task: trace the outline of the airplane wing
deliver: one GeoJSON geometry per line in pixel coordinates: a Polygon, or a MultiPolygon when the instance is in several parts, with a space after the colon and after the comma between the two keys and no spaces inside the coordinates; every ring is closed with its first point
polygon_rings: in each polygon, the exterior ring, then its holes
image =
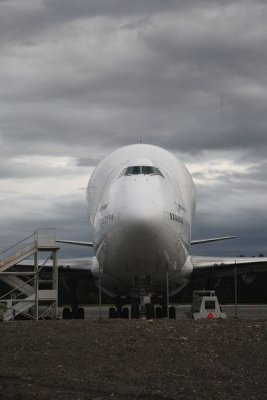
{"type": "Polygon", "coordinates": [[[55,241],[59,243],[70,244],[82,246],[93,247],[94,243],[92,242],[79,241],[63,240],[57,240],[55,241]]]}
{"type": "Polygon", "coordinates": [[[59,259],[58,262],[58,266],[59,270],[64,270],[83,271],[88,271],[95,272],[99,270],[99,265],[97,260],[95,256],[93,257],[76,258],[70,259],[59,259]]]}
{"type": "Polygon", "coordinates": [[[234,258],[228,257],[212,257],[190,256],[190,263],[193,268],[192,275],[192,279],[203,279],[211,274],[213,278],[214,277],[230,276],[234,274],[234,270],[236,269],[237,274],[241,274],[261,272],[267,271],[267,257],[238,257],[234,258]]]}
{"type": "Polygon", "coordinates": [[[212,242],[226,240],[232,239],[237,237],[235,236],[226,236],[224,237],[210,238],[206,239],[196,240],[191,241],[191,245],[202,244],[212,242]]]}

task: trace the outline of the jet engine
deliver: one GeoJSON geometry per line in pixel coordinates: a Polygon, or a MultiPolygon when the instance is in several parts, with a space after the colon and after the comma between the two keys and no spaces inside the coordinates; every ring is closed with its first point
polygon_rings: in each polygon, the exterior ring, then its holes
{"type": "Polygon", "coordinates": [[[242,278],[243,282],[247,285],[250,285],[255,281],[256,277],[256,273],[254,272],[248,272],[244,274],[242,274],[242,278]]]}

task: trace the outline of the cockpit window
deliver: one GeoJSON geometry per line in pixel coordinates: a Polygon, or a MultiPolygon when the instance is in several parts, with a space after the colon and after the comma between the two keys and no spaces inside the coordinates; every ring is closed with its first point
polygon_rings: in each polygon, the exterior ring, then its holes
{"type": "Polygon", "coordinates": [[[141,171],[140,173],[141,167],[137,166],[134,166],[126,168],[124,175],[137,175],[141,173],[141,171]]]}
{"type": "Polygon", "coordinates": [[[131,166],[126,168],[125,168],[120,175],[120,176],[125,175],[125,176],[138,175],[142,174],[145,175],[158,175],[163,177],[163,176],[159,169],[155,167],[151,166],[131,166]]]}
{"type": "Polygon", "coordinates": [[[145,166],[141,167],[142,172],[140,173],[145,174],[154,174],[156,169],[153,168],[155,167],[148,166],[145,166]]]}

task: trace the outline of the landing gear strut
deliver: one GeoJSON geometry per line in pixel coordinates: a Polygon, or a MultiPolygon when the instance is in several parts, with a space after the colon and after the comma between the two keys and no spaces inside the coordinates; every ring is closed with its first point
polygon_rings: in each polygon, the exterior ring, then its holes
{"type": "Polygon", "coordinates": [[[71,280],[69,284],[71,292],[71,296],[72,300],[70,309],[67,307],[63,309],[62,319],[84,319],[84,308],[78,307],[77,294],[77,281],[75,280],[71,280]]]}
{"type": "Polygon", "coordinates": [[[137,301],[133,301],[133,304],[131,306],[131,319],[138,319],[140,315],[139,304],[137,301]]]}

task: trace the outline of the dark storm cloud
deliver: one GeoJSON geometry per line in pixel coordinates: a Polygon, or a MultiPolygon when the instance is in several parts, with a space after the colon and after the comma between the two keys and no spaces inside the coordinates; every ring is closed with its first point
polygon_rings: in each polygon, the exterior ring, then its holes
{"type": "Polygon", "coordinates": [[[160,0],[142,0],[135,1],[127,0],[123,1],[119,0],[107,0],[101,1],[95,0],[91,1],[83,0],[78,0],[74,2],[70,0],[45,0],[35,3],[30,0],[18,2],[10,0],[11,1],[2,1],[2,9],[0,15],[0,31],[1,37],[5,36],[10,40],[19,40],[23,37],[32,34],[44,31],[52,27],[79,19],[88,19],[98,17],[106,17],[117,18],[125,16],[132,18],[146,13],[151,14],[168,10],[170,11],[178,6],[174,0],[170,0],[163,2],[160,0]],[[10,20],[13,24],[11,29],[10,20]]]}
{"type": "MultiPolygon", "coordinates": [[[[211,168],[209,172],[196,172],[192,174],[193,178],[198,182],[202,182],[199,187],[200,191],[204,188],[206,195],[208,192],[208,196],[212,195],[206,187],[205,189],[205,183],[208,187],[209,180],[215,182],[211,185],[212,189],[216,184],[219,189],[230,191],[236,193],[246,193],[249,189],[252,193],[255,189],[260,192],[262,191],[266,192],[267,187],[267,160],[261,160],[254,164],[245,167],[245,171],[229,170],[225,169],[224,171],[221,169],[216,171],[211,168]],[[208,181],[204,181],[208,178],[208,181]]],[[[217,194],[217,190],[215,193],[217,194]]]]}
{"type": "MultiPolygon", "coordinates": [[[[189,1],[185,2],[177,2],[174,0],[170,0],[162,2],[161,0],[138,0],[134,1],[128,0],[104,0],[100,1],[96,0],[78,0],[74,2],[70,0],[45,0],[35,3],[30,0],[23,1],[1,0],[2,6],[0,22],[1,31],[5,33],[6,31],[11,32],[8,19],[15,23],[13,26],[14,38],[18,32],[25,32],[29,33],[43,29],[49,29],[52,25],[56,25],[78,19],[92,18],[102,16],[117,18],[124,16],[131,17],[138,16],[146,13],[150,14],[169,11],[191,7],[193,2],[189,1]]],[[[198,2],[203,4],[206,2],[198,2]]]]}
{"type": "MultiPolygon", "coordinates": [[[[58,239],[72,239],[75,237],[76,240],[91,240],[91,236],[90,231],[85,203],[83,203],[74,196],[72,198],[60,197],[53,199],[53,204],[45,204],[39,196],[24,197],[18,194],[20,203],[19,213],[14,212],[14,215],[1,216],[1,231],[6,233],[3,236],[1,233],[1,246],[0,251],[23,239],[38,229],[48,229],[52,228],[56,229],[56,234],[58,239]],[[32,207],[36,201],[39,205],[37,210],[32,207]]],[[[60,253],[60,257],[89,256],[93,254],[90,250],[71,246],[62,246],[60,253]]],[[[14,195],[9,201],[14,201],[14,195]]]]}
{"type": "Polygon", "coordinates": [[[194,246],[192,248],[192,254],[203,256],[224,256],[237,257],[241,255],[245,255],[249,257],[261,254],[267,255],[266,234],[266,228],[267,218],[262,219],[262,214],[256,216],[252,214],[245,218],[236,218],[233,226],[226,224],[227,220],[220,219],[218,226],[216,222],[211,219],[210,214],[196,219],[193,231],[193,239],[216,237],[231,235],[236,236],[236,238],[222,242],[213,243],[204,245],[194,246]],[[207,222],[205,222],[205,217],[207,217],[207,222]],[[243,221],[243,226],[239,224],[243,221]],[[253,227],[257,224],[257,228],[253,227]]]}
{"type": "Polygon", "coordinates": [[[0,163],[0,180],[5,179],[11,179],[15,178],[24,179],[31,178],[52,177],[56,176],[59,177],[63,177],[66,175],[74,175],[78,173],[74,168],[69,167],[74,167],[79,164],[74,161],[69,163],[65,168],[53,166],[49,166],[48,162],[44,166],[36,164],[21,160],[7,160],[0,163]]]}
{"type": "MultiPolygon", "coordinates": [[[[163,16],[163,21],[157,18],[143,19],[134,28],[138,31],[134,41],[133,59],[119,59],[116,64],[116,42],[114,46],[114,58],[106,65],[99,59],[99,69],[90,70],[90,61],[81,59],[81,66],[90,73],[91,78],[83,74],[63,75],[55,64],[56,73],[44,72],[36,82],[33,78],[30,86],[26,84],[16,91],[16,98],[28,100],[28,107],[18,108],[15,122],[12,114],[6,117],[7,123],[6,135],[15,139],[22,135],[28,141],[44,142],[47,138],[55,143],[71,144],[77,135],[81,144],[88,143],[88,137],[104,145],[114,147],[133,142],[140,137],[146,141],[183,151],[194,151],[204,149],[228,148],[245,149],[260,145],[265,146],[266,119],[265,92],[257,94],[257,90],[265,84],[266,48],[266,28],[262,25],[255,30],[256,23],[266,16],[266,8],[260,7],[261,14],[244,15],[247,6],[237,2],[230,2],[234,15],[224,13],[227,4],[221,7],[213,3],[212,11],[218,9],[214,17],[207,18],[205,13],[210,11],[210,2],[164,3],[154,2],[154,12],[163,16]],[[173,6],[185,14],[169,16],[164,23],[164,16],[173,6]],[[22,132],[17,127],[25,125],[27,119],[27,130],[22,132]],[[42,106],[33,111],[36,100],[42,106]],[[183,17],[188,19],[188,28],[183,21],[183,17]],[[199,15],[192,12],[199,7],[199,15]],[[238,16],[238,5],[242,12],[238,16]]],[[[131,17],[137,12],[141,13],[151,8],[151,2],[124,3],[122,8],[120,2],[74,2],[54,2],[46,1],[38,12],[45,14],[47,20],[50,10],[55,19],[76,19],[80,16],[104,15],[111,21],[115,14],[131,17]]],[[[118,28],[114,25],[110,34],[117,34],[118,28]]]]}
{"type": "Polygon", "coordinates": [[[0,1],[0,42],[1,52],[0,75],[0,175],[2,208],[9,204],[5,217],[1,216],[1,226],[7,237],[12,237],[12,232],[25,233],[43,225],[56,227],[67,239],[86,240],[89,234],[87,220],[83,215],[86,203],[78,197],[71,201],[69,197],[73,188],[77,195],[76,179],[88,169],[88,178],[92,167],[112,150],[139,140],[164,147],[182,156],[185,162],[199,164],[199,170],[193,173],[197,183],[198,209],[194,232],[196,238],[233,234],[239,236],[238,240],[208,247],[198,247],[193,250],[236,255],[248,248],[251,253],[264,252],[266,191],[267,111],[267,82],[266,77],[267,49],[267,7],[265,1],[221,1],[103,0],[88,0],[0,1]],[[66,182],[66,201],[54,193],[48,179],[58,177],[58,183],[66,182]],[[70,158],[70,164],[55,169],[51,164],[50,156],[70,158]],[[44,187],[38,197],[26,195],[32,190],[28,182],[32,177],[32,187],[42,179],[44,187]],[[212,165],[213,160],[232,159],[235,166],[224,170],[212,165]],[[29,156],[47,157],[47,166],[24,161],[29,156]],[[203,172],[201,166],[207,161],[211,163],[210,169],[203,172]],[[23,155],[22,163],[15,161],[23,155]]]}
{"type": "Polygon", "coordinates": [[[94,165],[95,167],[101,160],[101,159],[94,157],[89,157],[87,158],[81,158],[76,160],[76,165],[79,166],[86,167],[94,165]]]}

